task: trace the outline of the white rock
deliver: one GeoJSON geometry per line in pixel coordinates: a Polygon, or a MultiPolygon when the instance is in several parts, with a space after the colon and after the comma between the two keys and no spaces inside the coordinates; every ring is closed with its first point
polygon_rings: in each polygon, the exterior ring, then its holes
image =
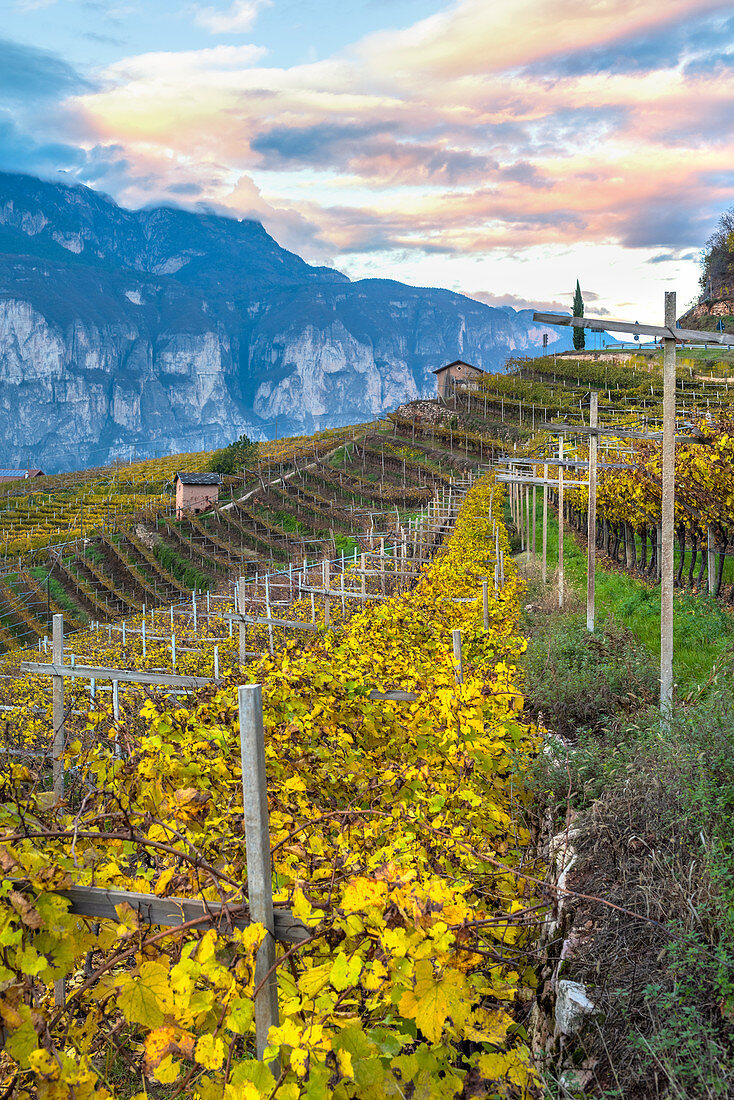
{"type": "Polygon", "coordinates": [[[579,1030],[586,1016],[591,1015],[596,1011],[596,1007],[586,994],[586,990],[584,984],[565,979],[560,979],[557,986],[557,996],[555,1012],[556,1035],[572,1036],[579,1030]]]}

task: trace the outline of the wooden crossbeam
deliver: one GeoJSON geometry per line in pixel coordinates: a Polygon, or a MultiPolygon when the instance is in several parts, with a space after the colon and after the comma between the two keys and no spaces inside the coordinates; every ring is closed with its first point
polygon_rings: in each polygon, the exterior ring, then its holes
{"type": "Polygon", "coordinates": [[[416,701],[418,697],[417,693],[396,689],[383,692],[376,690],[370,691],[368,698],[373,701],[416,701]]]}
{"type": "MultiPolygon", "coordinates": [[[[630,438],[635,438],[653,440],[661,440],[664,434],[660,431],[641,431],[628,429],[622,426],[607,426],[593,428],[582,425],[564,424],[551,424],[540,424],[539,430],[558,435],[568,433],[574,433],[587,436],[612,436],[623,439],[630,438]]],[[[688,436],[679,435],[675,436],[675,442],[705,443],[706,439],[693,435],[688,436]]],[[[555,461],[553,465],[559,465],[555,461]]]]}
{"type": "Polygon", "coordinates": [[[363,593],[359,590],[353,589],[327,589],[311,587],[300,585],[298,590],[330,598],[339,599],[343,596],[349,598],[353,598],[363,600],[378,600],[389,599],[393,597],[385,595],[370,593],[363,593]]]}
{"type": "MultiPolygon", "coordinates": [[[[384,577],[388,578],[398,576],[405,576],[413,578],[416,574],[415,570],[367,570],[355,569],[350,571],[351,575],[384,577]]],[[[345,591],[349,591],[347,588],[345,591]]]]}
{"type": "Polygon", "coordinates": [[[700,330],[694,330],[607,319],[534,312],[533,321],[558,326],[567,326],[587,329],[600,332],[628,332],[665,339],[673,339],[679,343],[713,343],[734,346],[734,335],[700,330]]]}
{"type": "MultiPolygon", "coordinates": [[[[558,487],[558,479],[550,479],[538,478],[530,476],[514,475],[500,473],[496,475],[496,480],[504,483],[513,484],[534,485],[554,487],[558,487]]],[[[589,482],[585,481],[572,481],[564,478],[563,483],[565,487],[573,487],[586,488],[589,482]]]]}
{"type": "Polygon", "coordinates": [[[224,613],[220,617],[233,621],[250,625],[262,625],[286,628],[299,629],[314,632],[318,632],[318,625],[310,622],[295,621],[249,615],[238,612],[224,613]]]}
{"type": "Polygon", "coordinates": [[[88,666],[21,662],[21,673],[68,678],[96,679],[171,687],[194,688],[206,686],[217,681],[210,677],[203,677],[155,673],[136,670],[119,669],[88,666]]]}
{"type": "MultiPolygon", "coordinates": [[[[575,468],[588,469],[589,465],[588,461],[565,460],[559,463],[557,458],[549,457],[541,458],[508,458],[501,460],[508,465],[543,465],[547,464],[556,466],[560,465],[566,468],[575,468]]],[[[595,468],[636,468],[636,464],[632,463],[608,463],[598,462],[595,468]]]]}
{"type": "MultiPolygon", "coordinates": [[[[120,920],[115,907],[126,903],[138,914],[141,921],[146,924],[174,927],[207,915],[212,923],[219,923],[226,928],[230,924],[241,929],[252,923],[244,905],[229,905],[186,898],[159,898],[154,895],[81,886],[74,887],[56,892],[71,901],[71,913],[94,918],[120,920]]],[[[310,938],[311,932],[305,924],[293,916],[290,910],[274,909],[275,938],[285,943],[297,943],[310,938]]]]}

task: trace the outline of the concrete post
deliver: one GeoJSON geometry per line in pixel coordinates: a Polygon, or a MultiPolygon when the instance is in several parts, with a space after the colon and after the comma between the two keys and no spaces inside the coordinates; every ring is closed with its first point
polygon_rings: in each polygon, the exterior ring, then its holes
{"type": "MultiPolygon", "coordinates": [[[[239,627],[239,661],[242,666],[246,663],[247,624],[240,620],[239,627]]],[[[240,576],[237,591],[237,610],[243,615],[246,611],[246,579],[240,576]]]]}

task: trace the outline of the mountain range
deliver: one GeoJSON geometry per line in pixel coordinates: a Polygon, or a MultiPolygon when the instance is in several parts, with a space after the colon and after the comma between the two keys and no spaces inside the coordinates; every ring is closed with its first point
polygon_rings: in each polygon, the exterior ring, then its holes
{"type": "Polygon", "coordinates": [[[532,323],[532,311],[492,307],[452,291],[413,287],[385,279],[351,280],[335,269],[313,266],[278,245],[259,222],[169,207],[127,211],[105,195],[85,187],[46,182],[26,175],[0,173],[0,465],[53,471],[102,464],[113,459],[210,449],[246,432],[253,438],[280,436],[371,419],[408,400],[436,393],[432,369],[459,357],[491,372],[500,368],[509,354],[535,354],[546,331],[550,348],[568,348],[568,334],[532,323]]]}

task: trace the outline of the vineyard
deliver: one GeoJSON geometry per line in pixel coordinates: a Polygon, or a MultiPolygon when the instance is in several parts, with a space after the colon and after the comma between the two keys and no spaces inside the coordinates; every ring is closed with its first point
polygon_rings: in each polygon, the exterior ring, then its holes
{"type": "MultiPolygon", "coordinates": [[[[148,519],[173,515],[173,482],[177,472],[206,470],[214,452],[196,452],[112,466],[35,478],[32,491],[23,481],[6,483],[0,493],[0,554],[5,562],[35,549],[66,544],[94,536],[99,531],[110,533],[126,528],[138,516],[148,519]]],[[[250,471],[250,481],[254,482],[260,473],[268,478],[276,471],[281,472],[285,465],[323,455],[360,430],[359,426],[348,429],[330,429],[313,436],[290,438],[258,444],[257,470],[250,471]]],[[[240,489],[244,478],[227,477],[224,484],[231,490],[240,489]]]]}
{"type": "MultiPolygon", "coordinates": [[[[513,441],[510,457],[516,469],[546,469],[549,481],[558,483],[557,444],[553,437],[553,423],[570,425],[564,436],[564,460],[571,483],[565,490],[564,505],[568,522],[584,530],[588,495],[584,483],[589,456],[588,436],[573,433],[573,425],[588,427],[589,389],[598,392],[599,422],[609,434],[600,436],[596,531],[598,548],[631,571],[655,580],[659,575],[658,530],[662,505],[660,444],[635,437],[659,429],[662,423],[662,378],[659,359],[634,356],[621,363],[555,357],[510,361],[505,376],[487,376],[469,391],[457,391],[440,428],[463,453],[492,458],[503,451],[497,437],[513,441]]],[[[683,357],[678,366],[677,399],[679,442],[676,447],[676,585],[734,601],[734,562],[727,559],[734,539],[734,390],[725,377],[702,377],[695,372],[693,362],[683,357]]],[[[419,422],[417,433],[431,432],[434,426],[419,422]]],[[[527,520],[521,522],[524,548],[527,520]]],[[[551,486],[551,499],[558,496],[551,486]]],[[[716,370],[713,360],[707,370],[716,370]]]]}
{"type": "Polygon", "coordinates": [[[728,697],[734,631],[727,608],[734,602],[734,423],[725,376],[704,380],[690,364],[679,370],[676,460],[676,637],[721,635],[695,666],[674,718],[660,726],[655,648],[632,606],[649,615],[660,578],[660,368],[653,355],[617,363],[565,358],[518,362],[447,400],[402,406],[387,421],[304,441],[269,444],[208,512],[180,520],[155,504],[53,550],[37,546],[0,575],[0,859],[4,874],[0,905],[0,1086],[9,1100],[96,1098],[467,1098],[729,1096],[730,879],[733,703],[728,697]],[[578,573],[587,532],[590,388],[599,393],[596,549],[601,615],[594,633],[579,632],[578,573]],[[563,525],[567,529],[567,578],[562,571],[563,525]]]}
{"type": "MultiPolygon", "coordinates": [[[[389,511],[393,523],[429,498],[435,481],[445,481],[462,463],[391,439],[378,429],[335,430],[309,439],[279,441],[261,445],[258,466],[244,470],[242,479],[230,478],[217,507],[202,515],[175,519],[169,480],[184,462],[197,469],[206,466],[208,454],[142,463],[117,473],[107,489],[119,508],[115,519],[93,528],[93,500],[102,501],[103,472],[91,471],[86,482],[80,474],[69,475],[75,486],[41,490],[27,498],[5,496],[12,506],[2,519],[20,534],[11,545],[26,552],[7,559],[5,572],[0,575],[0,651],[35,644],[50,633],[51,615],[62,610],[73,627],[118,620],[147,608],[187,599],[193,590],[213,592],[228,587],[233,571],[257,576],[279,561],[320,557],[354,547],[353,536],[360,539],[376,526],[372,518],[389,511]],[[39,548],[37,533],[49,506],[60,510],[62,497],[77,517],[86,516],[84,536],[39,548]],[[151,491],[124,496],[124,486],[151,491]],[[146,507],[132,513],[133,504],[143,501],[146,507]]],[[[57,538],[62,532],[57,525],[44,538],[57,538]]]]}
{"type": "MultiPolygon", "coordinates": [[[[139,1082],[126,1096],[162,1084],[172,1096],[270,1096],[398,1095],[409,1086],[427,1096],[455,1096],[467,1076],[502,1084],[503,1095],[529,1095],[535,1076],[514,1008],[533,994],[534,974],[523,960],[525,943],[542,910],[524,873],[534,870],[523,809],[528,797],[512,759],[533,752],[535,733],[521,719],[516,664],[524,645],[517,631],[519,589],[501,519],[501,490],[485,479],[465,493],[456,485],[435,497],[408,539],[362,554],[360,569],[345,561],[338,591],[334,576],[300,586],[334,595],[328,628],[307,598],[288,603],[287,618],[316,628],[300,632],[263,624],[232,640],[224,600],[188,635],[180,673],[208,677],[210,684],[174,705],[152,687],[90,699],[79,687],[65,693],[64,800],[55,800],[48,790],[48,678],[7,664],[3,706],[15,708],[9,762],[3,773],[3,990],[0,1004],[17,1095],[104,1096],[115,1090],[121,1075],[139,1082]],[[260,1058],[254,1056],[254,960],[267,932],[248,922],[236,684],[262,682],[275,913],[293,945],[277,957],[280,1018],[260,1058]],[[70,902],[85,885],[89,892],[203,899],[205,909],[178,929],[156,929],[124,900],[110,919],[80,919],[70,902]],[[482,584],[501,562],[503,581],[482,606],[482,584]],[[218,645],[218,679],[214,678],[210,649],[218,645]],[[462,633],[458,663],[451,631],[462,633]]],[[[72,668],[112,659],[130,669],[155,668],[167,659],[151,637],[163,625],[153,617],[145,659],[140,621],[129,621],[124,646],[101,631],[75,636],[72,668]]],[[[256,595],[242,591],[236,605],[256,609],[256,595]]]]}

